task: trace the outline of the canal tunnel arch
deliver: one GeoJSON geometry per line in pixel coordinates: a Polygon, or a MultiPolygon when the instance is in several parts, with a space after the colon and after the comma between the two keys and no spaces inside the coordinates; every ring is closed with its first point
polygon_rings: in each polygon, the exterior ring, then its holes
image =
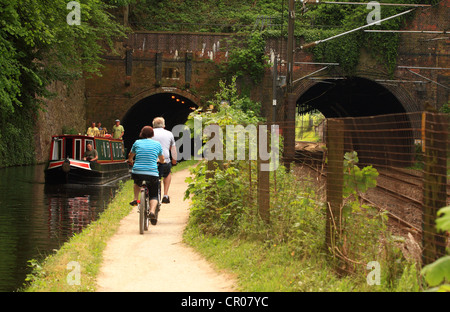
{"type": "Polygon", "coordinates": [[[414,136],[408,113],[418,111],[417,104],[403,88],[393,85],[384,85],[369,79],[358,77],[346,77],[342,78],[318,80],[303,86],[304,92],[300,93],[296,103],[299,115],[320,111],[327,118],[344,118],[345,130],[344,137],[345,151],[357,150],[361,163],[369,164],[405,166],[411,164],[414,145],[414,136]],[[380,116],[376,118],[366,118],[364,117],[380,116]],[[373,155],[377,155],[375,160],[373,155]]]}
{"type": "Polygon", "coordinates": [[[198,108],[198,106],[193,100],[174,92],[163,93],[156,93],[143,98],[140,100],[129,109],[123,118],[122,123],[125,129],[124,140],[125,148],[129,151],[135,141],[139,138],[139,134],[142,128],[147,125],[152,126],[152,122],[155,117],[162,117],[165,119],[166,129],[171,130],[175,125],[184,124],[187,120],[189,114],[194,110],[198,108]]]}

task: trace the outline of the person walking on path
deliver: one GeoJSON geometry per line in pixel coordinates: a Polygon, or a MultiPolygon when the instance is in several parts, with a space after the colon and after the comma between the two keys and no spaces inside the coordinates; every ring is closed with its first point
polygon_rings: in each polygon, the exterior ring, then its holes
{"type": "Polygon", "coordinates": [[[163,150],[163,154],[165,161],[164,163],[159,163],[158,167],[160,178],[163,178],[164,190],[164,195],[161,202],[164,203],[170,203],[170,199],[168,194],[171,181],[172,177],[171,172],[171,167],[177,165],[177,152],[174,138],[173,133],[165,129],[165,121],[163,117],[158,117],[153,120],[153,124],[154,134],[153,140],[158,141],[161,145],[163,150]]]}

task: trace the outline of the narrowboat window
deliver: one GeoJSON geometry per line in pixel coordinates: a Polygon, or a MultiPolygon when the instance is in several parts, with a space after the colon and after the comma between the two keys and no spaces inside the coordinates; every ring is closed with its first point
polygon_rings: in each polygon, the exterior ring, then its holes
{"type": "Polygon", "coordinates": [[[86,140],[85,142],[85,146],[84,151],[88,150],[87,149],[87,145],[90,144],[93,146],[94,149],[94,144],[93,140],[86,140]]]}
{"type": "Polygon", "coordinates": [[[104,141],[103,144],[104,158],[107,159],[108,159],[108,142],[104,141]]]}
{"type": "Polygon", "coordinates": [[[110,145],[108,141],[106,145],[107,147],[107,156],[108,154],[107,158],[110,159],[111,157],[110,145]]]}
{"type": "Polygon", "coordinates": [[[52,160],[57,160],[62,158],[62,139],[55,139],[53,142],[53,151],[52,160]]]}
{"type": "Polygon", "coordinates": [[[81,160],[81,141],[80,139],[76,139],[75,142],[75,159],[80,160],[81,160]]]}
{"type": "Polygon", "coordinates": [[[65,141],[65,158],[73,158],[73,143],[74,143],[72,138],[66,138],[65,141]]]}
{"type": "Polygon", "coordinates": [[[102,146],[101,144],[102,148],[102,156],[104,160],[107,156],[106,153],[106,142],[104,141],[102,141],[102,146]]]}
{"type": "MultiPolygon", "coordinates": [[[[93,140],[85,140],[84,152],[86,152],[87,150],[87,145],[90,144],[93,146],[94,149],[94,144],[93,140]]],[[[83,157],[84,155],[84,154],[83,152],[83,157]]]]}
{"type": "Polygon", "coordinates": [[[118,143],[116,143],[116,157],[119,158],[120,158],[120,144],[118,143]]]}

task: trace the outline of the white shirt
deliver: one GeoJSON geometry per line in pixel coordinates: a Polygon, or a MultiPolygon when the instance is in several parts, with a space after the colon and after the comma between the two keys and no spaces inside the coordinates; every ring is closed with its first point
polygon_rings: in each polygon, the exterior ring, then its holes
{"type": "Polygon", "coordinates": [[[165,163],[169,163],[170,161],[170,147],[175,146],[175,142],[173,134],[169,131],[163,128],[154,128],[154,136],[151,138],[156,141],[157,141],[161,144],[164,158],[165,159],[165,163]]]}

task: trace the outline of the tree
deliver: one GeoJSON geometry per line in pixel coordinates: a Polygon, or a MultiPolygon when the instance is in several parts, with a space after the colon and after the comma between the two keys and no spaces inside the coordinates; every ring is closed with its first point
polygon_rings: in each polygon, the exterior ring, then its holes
{"type": "Polygon", "coordinates": [[[30,163],[33,157],[31,133],[33,116],[38,110],[43,108],[43,99],[52,96],[46,87],[53,81],[61,81],[67,83],[83,76],[98,73],[102,54],[108,48],[112,48],[114,39],[125,35],[125,30],[108,11],[112,7],[110,3],[118,1],[84,0],[79,0],[81,16],[81,25],[68,25],[67,16],[70,12],[67,8],[67,0],[0,0],[0,160],[0,166],[30,163]],[[20,151],[24,149],[28,150],[26,159],[11,158],[11,151],[20,151]],[[13,136],[15,140],[5,140],[13,136]]]}

